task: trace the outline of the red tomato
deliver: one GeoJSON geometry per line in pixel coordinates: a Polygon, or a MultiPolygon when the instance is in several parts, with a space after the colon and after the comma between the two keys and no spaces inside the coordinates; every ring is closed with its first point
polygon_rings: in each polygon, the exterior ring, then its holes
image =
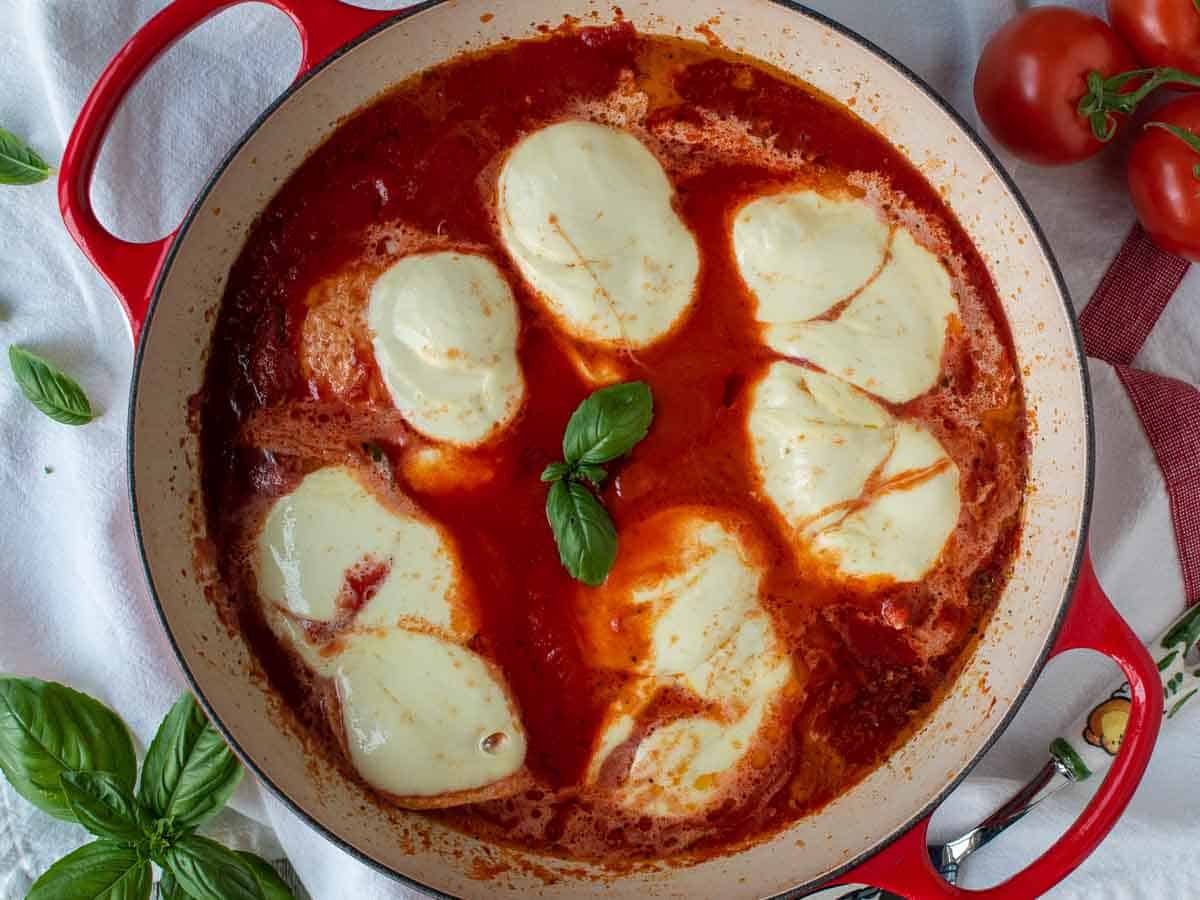
{"type": "Polygon", "coordinates": [[[1079,161],[1096,153],[1103,145],[1093,134],[1089,121],[1077,113],[1077,104],[1087,91],[1086,78],[1093,69],[1108,77],[1137,67],[1135,57],[1116,33],[1101,19],[1064,7],[1051,6],[1032,9],[1013,18],[992,37],[984,49],[976,72],[974,88],[976,106],[985,124],[999,142],[1022,159],[1039,164],[1061,164],[1079,161]]]}
{"type": "MultiPolygon", "coordinates": [[[[1131,195],[1138,217],[1147,231],[1160,247],[1200,263],[1200,180],[1197,176],[1197,168],[1200,164],[1200,153],[1184,140],[1161,128],[1147,126],[1135,143],[1128,165],[1128,177],[1131,195]]],[[[1200,136],[1200,94],[1173,101],[1153,114],[1152,120],[1185,129],[1200,136]]]]}
{"type": "Polygon", "coordinates": [[[1143,65],[1154,67],[1164,66],[1177,68],[1192,74],[1200,75],[1200,12],[1194,0],[1109,0],[1109,17],[1113,26],[1129,44],[1143,65]]]}

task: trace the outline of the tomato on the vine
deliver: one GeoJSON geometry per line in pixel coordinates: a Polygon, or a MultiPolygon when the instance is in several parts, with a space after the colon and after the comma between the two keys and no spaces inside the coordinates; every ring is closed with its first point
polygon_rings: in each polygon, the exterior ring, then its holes
{"type": "Polygon", "coordinates": [[[1157,110],[1136,141],[1128,163],[1128,177],[1131,196],[1139,219],[1147,231],[1160,247],[1200,263],[1200,94],[1176,100],[1157,110]]]}
{"type": "Polygon", "coordinates": [[[1175,68],[1200,76],[1200,7],[1195,0],[1109,0],[1109,17],[1114,28],[1129,43],[1139,60],[1146,66],[1175,68]]]}
{"type": "Polygon", "coordinates": [[[1039,164],[1061,164],[1079,161],[1096,153],[1105,145],[1094,133],[1091,122],[1079,113],[1079,101],[1088,93],[1088,75],[1095,71],[1106,79],[1137,67],[1132,51],[1104,21],[1069,8],[1052,6],[1032,9],[1015,17],[992,37],[983,51],[976,73],[974,88],[976,106],[985,124],[999,142],[1022,159],[1039,164]]]}

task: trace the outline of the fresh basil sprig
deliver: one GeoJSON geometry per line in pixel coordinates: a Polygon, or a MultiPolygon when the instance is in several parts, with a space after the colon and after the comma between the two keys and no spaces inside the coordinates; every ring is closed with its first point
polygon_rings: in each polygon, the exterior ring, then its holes
{"type": "Polygon", "coordinates": [[[137,806],[129,788],[115,777],[104,772],[84,771],[73,771],[60,774],[60,781],[66,800],[76,820],[91,834],[131,846],[141,843],[142,835],[137,806]]]}
{"type": "MultiPolygon", "coordinates": [[[[248,866],[259,887],[265,900],[292,900],[293,896],[287,885],[272,867],[260,857],[246,851],[237,851],[236,856],[248,866]]],[[[186,893],[170,871],[166,871],[159,883],[159,900],[187,900],[191,895],[186,893]]]]}
{"type": "Polygon", "coordinates": [[[653,417],[653,403],[650,388],[643,381],[616,385],[595,391],[572,414],[564,434],[563,451],[565,461],[573,467],[586,466],[599,466],[627,453],[646,436],[653,417]]]}
{"type": "Polygon", "coordinates": [[[607,511],[583,481],[598,489],[608,475],[603,465],[627,453],[646,436],[653,417],[653,400],[649,386],[641,381],[611,386],[594,392],[572,414],[563,437],[563,461],[550,464],[541,475],[542,481],[551,484],[546,503],[547,518],[554,534],[561,562],[574,579],[593,586],[603,583],[612,567],[617,554],[617,534],[607,511]]]}
{"type": "Polygon", "coordinates": [[[560,480],[551,485],[546,504],[547,515],[554,533],[562,564],[575,579],[592,586],[603,584],[615,560],[617,551],[617,535],[610,517],[603,506],[587,487],[576,481],[560,480]]]}
{"type": "Polygon", "coordinates": [[[155,817],[171,821],[176,828],[196,828],[222,809],[241,780],[243,771],[237,759],[229,751],[220,735],[212,729],[190,694],[185,694],[177,701],[161,724],[144,761],[138,795],[140,804],[155,817]]]}
{"type": "Polygon", "coordinates": [[[189,834],[177,841],[166,853],[165,863],[184,895],[195,900],[263,900],[263,894],[253,870],[234,852],[214,841],[194,834],[189,834]]]}
{"type": "Polygon", "coordinates": [[[292,892],[273,867],[260,857],[247,851],[237,851],[236,854],[249,869],[257,882],[265,900],[293,900],[292,892]]]}
{"type": "Polygon", "coordinates": [[[172,707],[152,741],[135,795],[136,760],[128,730],[116,714],[92,698],[59,684],[0,675],[0,770],[21,796],[53,815],[79,824],[98,838],[56,862],[35,882],[28,896],[32,900],[149,900],[153,881],[151,859],[165,869],[159,893],[168,900],[290,900],[292,893],[266,862],[251,854],[232,851],[194,832],[222,808],[243,776],[241,766],[188,693],[172,707]]]}
{"type": "Polygon", "coordinates": [[[79,771],[101,771],[109,773],[127,789],[132,789],[136,778],[136,759],[131,738],[125,725],[114,713],[92,698],[59,684],[27,679],[0,677],[0,771],[19,794],[40,809],[59,819],[75,821],[60,782],[61,774],[79,771]]]}
{"type": "Polygon", "coordinates": [[[47,360],[16,345],[10,345],[9,358],[11,368],[18,385],[28,400],[39,410],[56,421],[68,425],[84,425],[94,417],[88,398],[78,383],[47,360]]]}
{"type": "Polygon", "coordinates": [[[23,141],[5,129],[0,128],[0,184],[9,185],[32,185],[45,180],[55,170],[23,141]]]}
{"type": "Polygon", "coordinates": [[[152,870],[149,862],[143,858],[136,849],[103,839],[86,844],[54,863],[34,884],[26,896],[26,900],[77,900],[81,898],[94,898],[98,900],[146,900],[151,896],[152,882],[152,870]]]}

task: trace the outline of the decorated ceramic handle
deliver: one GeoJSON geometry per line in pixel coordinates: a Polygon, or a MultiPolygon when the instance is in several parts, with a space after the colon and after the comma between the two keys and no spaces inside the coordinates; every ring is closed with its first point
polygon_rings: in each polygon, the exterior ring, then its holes
{"type": "MultiPolygon", "coordinates": [[[[1108,768],[1122,744],[1130,714],[1131,702],[1130,684],[1126,681],[1103,695],[1065,735],[1053,741],[1050,750],[1060,771],[1074,781],[1082,781],[1108,768]]],[[[1200,605],[1186,612],[1157,639],[1148,645],[1148,650],[1157,661],[1164,697],[1164,718],[1169,721],[1189,702],[1200,695],[1200,668],[1188,670],[1186,658],[1200,640],[1200,605]]]]}
{"type": "Polygon", "coordinates": [[[1108,655],[1120,665],[1128,680],[1129,707],[1122,745],[1105,780],[1077,822],[1054,845],[1028,867],[1000,885],[981,891],[970,891],[948,884],[931,864],[927,847],[929,819],[923,820],[892,845],[837,880],[843,884],[869,884],[908,898],[975,898],[979,900],[1002,900],[1041,896],[1069,874],[1093,852],[1116,823],[1131,798],[1148,764],[1163,716],[1164,704],[1162,682],[1153,657],[1107,600],[1097,580],[1089,556],[1085,554],[1074,596],[1051,656],[1075,649],[1095,649],[1108,655]]]}
{"type": "MultiPolygon", "coordinates": [[[[140,332],[157,276],[176,233],[149,243],[126,242],[110,233],[96,218],[89,195],[99,148],[123,99],[162,53],[213,15],[247,0],[176,0],[147,22],[128,42],[105,69],[85,102],[64,154],[59,181],[59,203],[66,227],[86,256],[103,275],[118,296],[128,316],[135,342],[140,332]]],[[[333,51],[395,13],[353,7],[334,0],[265,0],[285,12],[299,28],[303,46],[301,76],[333,51]]]]}

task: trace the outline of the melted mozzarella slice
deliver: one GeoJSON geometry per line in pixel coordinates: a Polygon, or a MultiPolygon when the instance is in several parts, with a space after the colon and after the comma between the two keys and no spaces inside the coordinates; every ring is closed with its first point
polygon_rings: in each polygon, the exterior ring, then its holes
{"type": "Polygon", "coordinates": [[[831,200],[814,191],[790,191],[761,197],[741,207],[733,222],[733,247],[741,274],[757,300],[757,320],[769,324],[797,322],[818,316],[860,289],[883,263],[889,240],[889,227],[864,202],[831,200]]]}
{"type": "Polygon", "coordinates": [[[622,791],[622,802],[659,816],[695,815],[717,806],[746,777],[745,766],[762,765],[769,758],[771,713],[794,674],[791,660],[761,609],[755,609],[737,631],[710,659],[681,679],[697,696],[719,705],[711,714],[680,719],[655,729],[636,749],[627,782],[622,791]]]}
{"type": "Polygon", "coordinates": [[[915,425],[895,419],[887,410],[837,378],[782,362],[774,364],[755,388],[749,422],[755,461],[765,492],[802,539],[818,550],[829,554],[843,573],[858,576],[886,576],[898,581],[917,581],[934,565],[957,522],[960,508],[957,468],[934,437],[915,425]]]}
{"type": "Polygon", "coordinates": [[[348,467],[329,467],[307,475],[292,493],[274,502],[257,541],[256,576],[268,623],[316,674],[333,679],[347,754],[367,782],[413,806],[445,806],[508,794],[521,788],[520,780],[498,783],[523,770],[526,740],[516,709],[498,670],[463,644],[471,631],[467,613],[453,602],[457,585],[452,545],[438,528],[382,504],[348,467]]]}
{"type": "Polygon", "coordinates": [[[753,761],[769,758],[771,712],[794,677],[791,659],[759,603],[760,568],[742,536],[740,525],[701,507],[679,507],[655,515],[624,532],[624,550],[603,589],[587,592],[582,609],[585,646],[594,664],[637,674],[611,706],[595,743],[587,780],[611,784],[610,798],[623,806],[659,817],[689,817],[716,807],[742,784],[753,761]],[[655,701],[664,691],[686,699],[694,712],[661,720],[655,701]]]}
{"type": "MultiPolygon", "coordinates": [[[[753,769],[768,764],[779,737],[776,712],[795,676],[791,660],[762,609],[755,609],[720,648],[703,664],[685,675],[652,680],[660,688],[682,689],[705,705],[699,713],[657,724],[636,743],[626,776],[618,781],[611,794],[616,803],[649,815],[671,818],[695,816],[718,807],[753,775],[753,769]]],[[[606,758],[635,735],[639,715],[644,718],[650,706],[644,685],[636,685],[635,703],[640,707],[634,714],[627,711],[631,703],[622,703],[597,740],[597,757],[591,768],[592,778],[598,777],[606,758]]]]}
{"type": "Polygon", "coordinates": [[[433,439],[464,445],[479,444],[514,417],[524,398],[524,384],[517,357],[519,323],[516,304],[506,280],[494,264],[482,256],[447,251],[415,255],[400,260],[377,279],[371,291],[367,314],[376,361],[394,403],[418,431],[433,439]]]}
{"type": "Polygon", "coordinates": [[[537,290],[562,326],[578,339],[633,348],[645,346],[668,332],[690,307],[700,260],[695,240],[672,207],[673,189],[657,158],[637,139],[624,131],[583,121],[567,121],[536,131],[517,144],[501,170],[497,191],[502,240],[528,282],[537,290]]]}
{"type": "Polygon", "coordinates": [[[957,310],[950,277],[938,257],[918,244],[907,229],[896,226],[888,244],[887,229],[864,202],[852,199],[830,200],[803,190],[755,200],[741,210],[734,224],[735,251],[743,277],[758,299],[757,317],[763,324],[766,343],[779,353],[807,361],[886,400],[897,403],[908,401],[935,386],[950,318],[957,310]],[[813,318],[830,312],[830,319],[813,318]]]}
{"type": "Polygon", "coordinates": [[[587,649],[595,665],[643,675],[682,675],[704,664],[735,632],[747,615],[756,610],[760,573],[736,532],[703,507],[680,507],[662,511],[628,529],[622,535],[623,550],[603,587],[580,592],[580,616],[587,649]]]}
{"type": "Polygon", "coordinates": [[[277,500],[269,511],[257,542],[256,573],[258,592],[267,605],[268,620],[314,669],[323,670],[330,664],[300,623],[332,623],[364,599],[354,580],[369,577],[372,592],[354,616],[354,627],[388,626],[411,620],[449,632],[455,627],[451,597],[456,585],[453,551],[446,537],[434,525],[385,507],[349,468],[337,466],[320,469],[306,476],[293,492],[277,500]]]}
{"type": "Polygon", "coordinates": [[[379,634],[371,632],[353,635],[337,658],[335,678],[349,755],[356,769],[372,786],[402,798],[428,798],[477,789],[518,773],[524,763],[526,740],[520,720],[500,678],[481,657],[458,645],[435,636],[396,629],[379,634]]]}
{"type": "Polygon", "coordinates": [[[839,567],[844,573],[860,576],[887,574],[899,581],[918,581],[936,562],[959,517],[958,471],[934,437],[909,423],[899,423],[895,430],[895,444],[880,477],[883,484],[893,484],[898,486],[878,493],[868,502],[812,531],[813,546],[818,550],[831,552],[838,560],[839,567]],[[902,487],[908,481],[916,482],[911,486],[902,487]]]}
{"type": "Polygon", "coordinates": [[[957,310],[948,274],[934,255],[918,245],[906,230],[898,230],[893,242],[891,259],[879,275],[834,321],[797,322],[768,326],[767,341],[777,352],[807,360],[882,398],[897,403],[908,401],[933,387],[939,374],[949,315],[957,310]]]}
{"type": "Polygon", "coordinates": [[[747,613],[738,628],[704,663],[682,676],[682,680],[697,696],[724,704],[727,713],[741,714],[747,711],[762,698],[771,696],[781,688],[793,670],[786,648],[777,636],[765,610],[757,605],[747,613]]]}
{"type": "Polygon", "coordinates": [[[717,807],[739,778],[739,767],[763,721],[767,704],[758,701],[749,713],[731,722],[715,718],[693,717],[669,723],[657,729],[639,745],[627,782],[617,793],[618,803],[643,813],[665,818],[694,816],[717,807]]]}
{"type": "Polygon", "coordinates": [[[829,508],[859,495],[873,471],[886,456],[892,442],[889,414],[859,391],[839,380],[784,363],[776,363],[756,386],[749,421],[757,467],[770,497],[790,522],[806,522],[829,508]]]}

